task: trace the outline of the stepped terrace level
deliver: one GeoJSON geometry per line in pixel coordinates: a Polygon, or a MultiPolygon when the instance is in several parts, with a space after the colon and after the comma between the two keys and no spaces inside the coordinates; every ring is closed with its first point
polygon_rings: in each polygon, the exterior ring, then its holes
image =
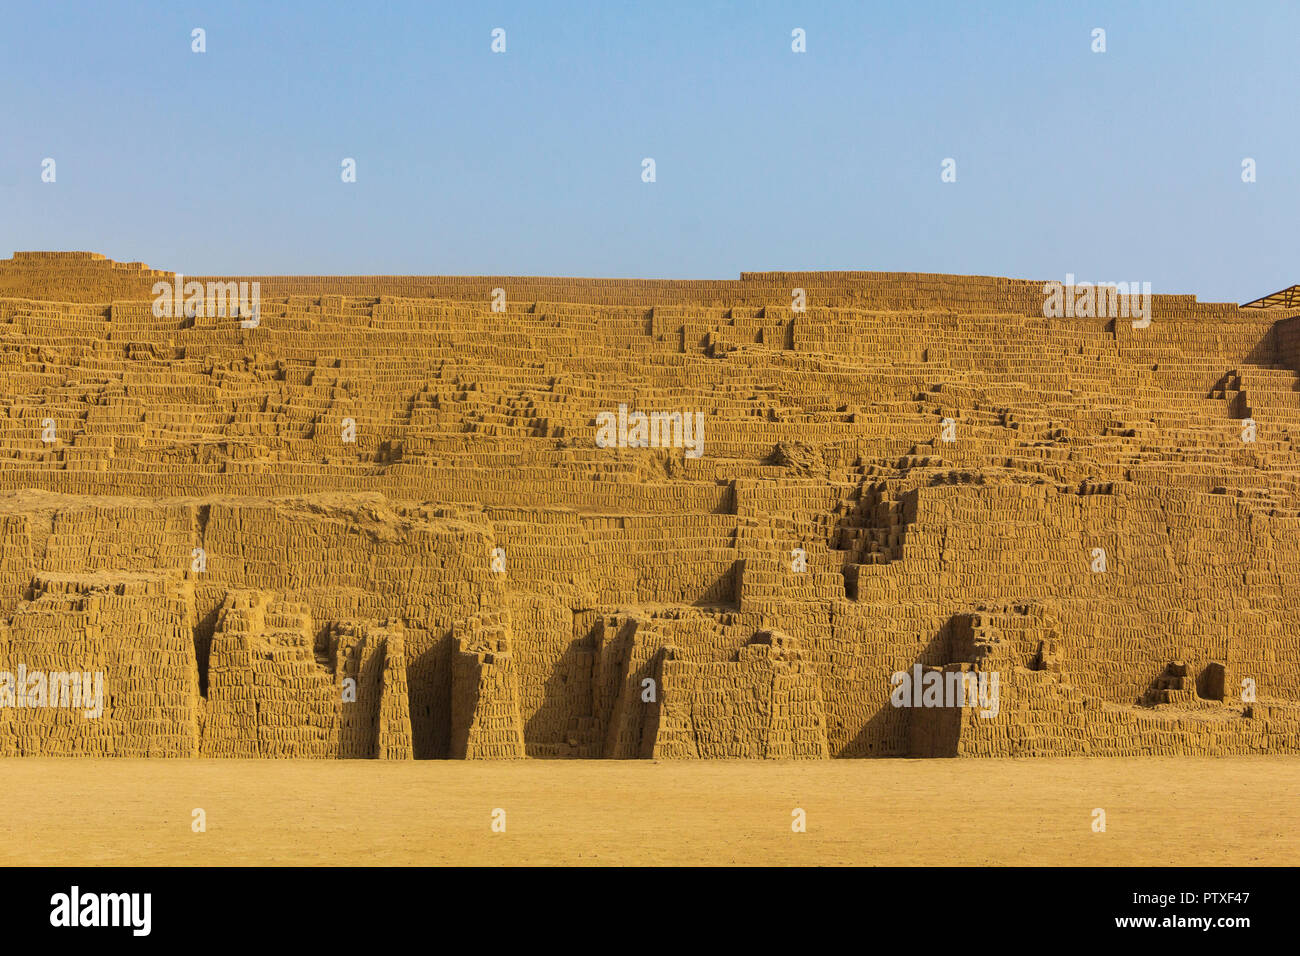
{"type": "Polygon", "coordinates": [[[868,272],[757,272],[717,281],[407,276],[188,276],[184,283],[256,283],[256,310],[155,309],[156,289],[175,274],[88,253],[20,253],[0,262],[0,754],[343,758],[779,758],[1300,753],[1300,307],[1202,303],[1187,295],[1153,295],[1147,326],[1108,316],[1045,317],[1042,281],[868,272]],[[104,712],[89,718],[33,676],[102,673],[104,712]],[[974,702],[898,694],[901,674],[920,687],[984,686],[974,702]],[[618,442],[601,440],[602,414],[621,416],[618,442]],[[698,456],[679,432],[697,421],[698,456]]]}

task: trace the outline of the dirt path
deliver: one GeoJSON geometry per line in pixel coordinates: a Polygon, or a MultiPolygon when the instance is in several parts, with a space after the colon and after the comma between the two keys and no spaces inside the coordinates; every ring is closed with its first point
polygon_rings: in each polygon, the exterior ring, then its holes
{"type": "Polygon", "coordinates": [[[105,864],[254,865],[307,864],[889,864],[1300,865],[1300,759],[1293,758],[973,760],[848,760],[819,763],[653,763],[641,761],[428,762],[0,759],[0,864],[81,865],[105,864]],[[807,833],[791,832],[793,809],[807,811],[807,833]],[[206,833],[191,832],[192,809],[206,811],[206,833]],[[491,832],[492,811],[506,810],[506,833],[491,832]],[[1092,832],[1094,807],[1106,811],[1106,833],[1092,832]]]}

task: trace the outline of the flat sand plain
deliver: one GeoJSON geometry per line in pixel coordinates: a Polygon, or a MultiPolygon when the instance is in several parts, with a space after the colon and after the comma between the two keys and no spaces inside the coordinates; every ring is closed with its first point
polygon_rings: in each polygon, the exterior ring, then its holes
{"type": "Polygon", "coordinates": [[[1293,757],[980,760],[840,760],[824,762],[473,761],[123,760],[41,758],[0,760],[0,865],[521,865],[754,864],[785,865],[1300,865],[1300,758],[1293,757]],[[793,809],[806,811],[807,833],[791,832],[793,809]],[[492,812],[505,810],[506,832],[491,832],[492,812]],[[1106,832],[1093,832],[1093,808],[1106,811],[1106,832]],[[206,812],[206,832],[192,832],[193,809],[206,812]]]}

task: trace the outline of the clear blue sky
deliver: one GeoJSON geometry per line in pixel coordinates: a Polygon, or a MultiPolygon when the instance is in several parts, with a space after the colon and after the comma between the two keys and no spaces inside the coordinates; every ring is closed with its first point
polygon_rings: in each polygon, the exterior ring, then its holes
{"type": "Polygon", "coordinates": [[[1014,3],[854,2],[363,3],[7,2],[0,26],[0,252],[76,248],[190,273],[430,273],[729,278],[743,270],[862,269],[990,274],[1029,278],[1151,281],[1156,292],[1192,292],[1208,300],[1242,301],[1300,281],[1299,3],[1289,2],[1014,3]],[[357,159],[357,183],[340,182],[342,158],[357,159]],[[506,29],[507,53],[490,52],[492,28],[506,29]],[[192,28],[206,29],[207,53],[191,53],[192,28]],[[57,160],[57,183],[40,182],[44,157],[57,160]],[[1256,159],[1258,182],[1241,182],[1242,158],[1256,159]],[[657,182],[641,182],[642,157],[656,159],[657,182]],[[939,181],[945,157],[957,160],[957,183],[939,181]],[[1106,29],[1107,53],[1091,52],[1093,27],[1106,29]],[[806,30],[807,53],[791,52],[793,28],[806,30]]]}

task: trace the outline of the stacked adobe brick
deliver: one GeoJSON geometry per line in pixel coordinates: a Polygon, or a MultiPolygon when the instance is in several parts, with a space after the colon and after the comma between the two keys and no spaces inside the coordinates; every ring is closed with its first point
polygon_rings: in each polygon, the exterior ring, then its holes
{"type": "Polygon", "coordinates": [[[0,707],[0,747],[11,753],[137,753],[260,756],[570,757],[1238,753],[1300,750],[1300,506],[1300,355],[1292,315],[1157,295],[1148,328],[1115,318],[1044,318],[1042,284],[1008,279],[889,273],[745,273],[737,280],[695,281],[482,277],[190,277],[196,281],[260,281],[259,324],[246,329],[235,314],[154,314],[153,285],[172,275],[87,254],[20,254],[0,264],[0,669],[104,670],[113,697],[101,724],[74,725],[70,710],[0,707]],[[891,676],[919,665],[944,673],[999,669],[999,713],[929,713],[890,704],[891,676]],[[628,411],[702,417],[699,449],[598,444],[599,414],[628,411]],[[985,625],[1005,638],[976,663],[965,637],[985,625]],[[1174,663],[1187,671],[1178,697],[1149,694],[1174,663]]]}

